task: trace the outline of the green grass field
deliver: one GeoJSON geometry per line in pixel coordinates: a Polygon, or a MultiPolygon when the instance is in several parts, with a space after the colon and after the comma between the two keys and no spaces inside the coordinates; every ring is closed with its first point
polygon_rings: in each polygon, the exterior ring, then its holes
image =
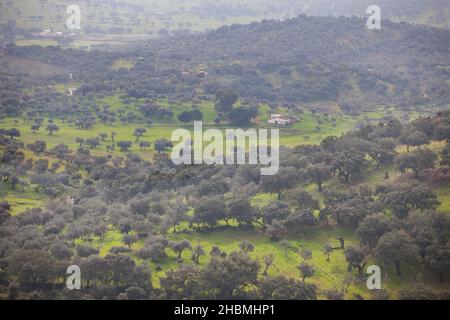
{"type": "Polygon", "coordinates": [[[126,70],[132,69],[135,65],[136,61],[131,60],[127,59],[118,59],[113,63],[112,68],[113,70],[128,69],[126,70]]]}
{"type": "MultiPolygon", "coordinates": [[[[31,133],[30,124],[20,119],[6,119],[0,120],[0,128],[4,129],[14,127],[21,131],[20,141],[28,144],[38,140],[46,141],[48,149],[60,144],[67,144],[73,151],[79,147],[74,138],[79,137],[84,139],[96,137],[98,133],[103,132],[109,135],[113,132],[117,132],[116,141],[125,140],[135,141],[133,134],[136,128],[143,127],[148,130],[140,139],[148,142],[152,145],[148,150],[140,151],[138,145],[134,144],[130,150],[140,155],[145,159],[152,159],[154,152],[153,144],[156,140],[165,138],[170,140],[172,132],[178,128],[185,128],[192,131],[192,124],[185,125],[179,122],[177,117],[182,111],[190,110],[191,106],[187,103],[179,103],[171,105],[166,101],[159,101],[158,104],[163,107],[170,107],[174,112],[173,120],[157,121],[150,127],[144,124],[124,124],[116,123],[112,126],[98,123],[91,130],[82,130],[55,119],[55,123],[61,128],[50,136],[45,130],[45,124],[38,133],[31,133]]],[[[287,127],[280,127],[280,144],[290,147],[306,143],[317,144],[325,137],[331,135],[338,136],[354,127],[357,120],[346,116],[338,117],[334,126],[331,121],[324,120],[320,117],[314,117],[309,111],[300,116],[300,121],[293,126],[287,127]],[[321,130],[315,130],[319,126],[318,119],[323,122],[320,126],[321,130]]],[[[212,127],[224,130],[231,127],[224,125],[213,125],[217,114],[211,102],[203,102],[198,105],[198,109],[202,112],[204,117],[203,121],[205,130],[212,127]]],[[[136,108],[136,104],[124,105],[117,94],[98,99],[99,105],[109,105],[112,112],[122,109],[135,111],[138,117],[142,116],[136,108]]],[[[265,125],[268,114],[267,107],[262,106],[253,127],[258,128],[276,128],[265,125]]],[[[105,146],[92,150],[93,154],[101,155],[106,153],[105,146]]],[[[58,85],[54,89],[62,93],[67,90],[68,86],[58,85]]],[[[111,142],[106,140],[104,144],[111,142]]],[[[116,155],[121,153],[117,150],[116,155]]]]}
{"type": "MultiPolygon", "coordinates": [[[[169,233],[168,238],[173,241],[188,240],[193,246],[200,245],[205,249],[206,255],[201,257],[199,265],[204,267],[209,259],[209,253],[213,246],[217,246],[223,251],[228,253],[239,250],[239,244],[245,239],[251,242],[255,247],[254,251],[248,254],[263,265],[263,257],[271,253],[274,257],[274,264],[268,268],[268,275],[274,276],[279,274],[298,279],[300,275],[297,267],[302,261],[298,250],[306,248],[312,250],[312,258],[309,262],[315,266],[315,275],[307,281],[315,284],[319,290],[319,297],[323,299],[323,291],[331,288],[344,289],[350,275],[352,279],[351,285],[347,289],[346,298],[355,298],[356,294],[368,300],[371,296],[371,292],[366,288],[365,279],[358,278],[356,270],[349,274],[343,251],[339,249],[335,249],[330,256],[330,262],[322,252],[322,246],[327,243],[334,247],[339,247],[338,237],[344,237],[347,246],[359,244],[351,231],[335,226],[321,226],[308,229],[306,233],[300,234],[285,234],[284,238],[288,240],[292,247],[286,253],[278,244],[262,233],[253,231],[244,231],[237,228],[224,228],[208,233],[185,232],[169,233]]],[[[405,265],[401,279],[397,277],[392,266],[383,266],[382,287],[390,292],[391,298],[395,298],[399,289],[411,283],[413,278],[412,268],[405,265]]],[[[154,286],[159,287],[159,280],[168,270],[177,268],[179,264],[176,258],[176,254],[170,249],[166,249],[167,257],[157,262],[143,261],[136,257],[133,252],[129,255],[139,264],[147,264],[153,272],[152,279],[154,286]]],[[[116,230],[111,230],[103,240],[93,239],[86,241],[77,240],[76,244],[87,244],[100,249],[100,256],[105,256],[112,247],[123,247],[121,234],[116,230]]],[[[185,250],[182,255],[183,263],[192,263],[190,250],[185,250]]],[[[131,246],[133,250],[137,250],[143,246],[143,240],[131,246]]],[[[430,285],[442,290],[442,285],[438,285],[435,281],[431,281],[430,285]]],[[[430,280],[417,274],[420,280],[430,280]]],[[[369,265],[377,262],[369,260],[369,265]]],[[[262,277],[263,268],[260,272],[262,277]]]]}
{"type": "Polygon", "coordinates": [[[37,40],[27,39],[23,39],[21,40],[17,40],[15,43],[16,45],[20,47],[25,46],[32,46],[36,45],[44,47],[52,46],[56,46],[57,44],[57,42],[53,40],[37,40]]]}
{"type": "Polygon", "coordinates": [[[31,188],[23,189],[21,187],[17,187],[16,190],[12,190],[11,188],[6,186],[3,182],[0,182],[0,199],[7,200],[10,205],[12,209],[11,211],[12,215],[16,215],[21,213],[29,209],[44,206],[47,200],[45,196],[35,193],[31,188]]]}

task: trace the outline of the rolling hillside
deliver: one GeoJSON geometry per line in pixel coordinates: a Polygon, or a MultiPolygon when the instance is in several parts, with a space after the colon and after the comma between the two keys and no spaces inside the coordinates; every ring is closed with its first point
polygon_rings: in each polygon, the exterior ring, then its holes
{"type": "Polygon", "coordinates": [[[9,46],[4,53],[11,57],[36,60],[71,71],[81,86],[79,92],[83,95],[124,89],[133,84],[133,89],[125,89],[127,95],[141,98],[170,97],[176,100],[189,100],[194,95],[210,95],[223,88],[232,88],[250,102],[290,106],[295,105],[310,108],[316,103],[326,105],[338,103],[342,110],[349,112],[370,111],[381,106],[424,111],[449,106],[450,52],[450,31],[406,24],[386,22],[383,30],[367,30],[364,18],[300,17],[283,21],[272,20],[248,25],[236,25],[221,28],[202,34],[139,42],[119,51],[109,52],[86,52],[79,50],[65,50],[51,46],[46,48],[9,46]],[[116,68],[117,61],[129,61],[127,67],[116,68]],[[206,72],[206,79],[200,79],[195,75],[199,72],[206,72]]]}
{"type": "MultiPolygon", "coordinates": [[[[90,1],[81,0],[77,2],[81,9],[83,25],[81,33],[132,34],[157,34],[161,29],[174,30],[184,30],[201,31],[235,23],[244,23],[266,19],[280,19],[291,18],[300,14],[315,16],[353,16],[366,17],[366,8],[374,3],[368,0],[321,0],[317,1],[307,0],[281,0],[274,3],[268,0],[248,0],[244,2],[233,0],[207,1],[197,0],[171,1],[145,0],[130,0],[122,1],[112,0],[102,1],[98,0],[90,1]]],[[[65,31],[66,7],[73,2],[50,0],[45,1],[31,0],[24,1],[5,1],[1,3],[0,12],[0,23],[4,23],[10,20],[15,20],[19,28],[30,30],[41,30],[52,27],[61,31],[65,31]]],[[[445,28],[449,28],[449,0],[431,0],[418,2],[413,0],[390,1],[383,0],[376,3],[382,8],[382,18],[397,21],[403,21],[445,28]]]]}

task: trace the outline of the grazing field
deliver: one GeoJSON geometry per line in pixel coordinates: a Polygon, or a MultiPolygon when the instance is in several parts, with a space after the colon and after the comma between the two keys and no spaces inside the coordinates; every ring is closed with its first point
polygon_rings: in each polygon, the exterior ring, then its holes
{"type": "Polygon", "coordinates": [[[33,190],[18,187],[16,190],[11,190],[9,187],[2,183],[0,183],[0,198],[7,201],[11,206],[11,211],[13,215],[19,214],[29,209],[44,206],[47,200],[45,196],[37,193],[33,190]]]}
{"type": "MultiPolygon", "coordinates": [[[[236,228],[223,226],[212,232],[204,232],[180,231],[169,234],[169,239],[177,241],[187,239],[193,246],[198,245],[203,246],[208,256],[213,246],[218,246],[224,251],[228,253],[239,249],[239,245],[244,239],[249,241],[256,247],[250,256],[262,262],[263,255],[274,254],[275,262],[273,266],[268,269],[268,274],[273,275],[280,273],[293,278],[299,278],[299,273],[297,266],[303,261],[299,254],[299,249],[309,248],[313,253],[312,263],[318,267],[316,278],[321,288],[327,288],[331,284],[337,287],[341,286],[345,276],[346,266],[343,250],[335,250],[330,257],[330,262],[326,262],[326,257],[322,252],[322,245],[329,243],[337,247],[339,246],[338,237],[345,237],[347,245],[355,244],[355,240],[350,232],[332,226],[319,228],[300,235],[290,234],[285,235],[292,247],[286,251],[263,234],[259,232],[240,230],[236,228]]],[[[100,249],[100,255],[105,256],[112,247],[123,246],[121,235],[118,231],[113,230],[108,233],[105,239],[101,240],[94,239],[84,243],[91,245],[100,249]]],[[[165,272],[177,266],[176,254],[168,250],[168,257],[156,263],[150,262],[151,270],[162,269],[153,273],[153,278],[157,284],[160,277],[164,276],[165,272]]],[[[349,290],[349,294],[357,294],[368,295],[363,286],[356,284],[349,290]]],[[[190,262],[190,252],[186,251],[181,255],[185,262],[190,262]]],[[[143,246],[141,241],[132,246],[133,251],[143,246]]],[[[200,265],[205,265],[208,257],[200,257],[200,265]]],[[[138,257],[133,256],[138,261],[138,257]]]]}
{"type": "MultiPolygon", "coordinates": [[[[193,246],[200,245],[205,249],[206,255],[200,258],[199,266],[205,266],[209,258],[209,254],[213,246],[217,246],[224,252],[230,253],[239,249],[239,245],[244,239],[250,241],[255,247],[249,256],[263,264],[264,256],[272,254],[274,258],[274,264],[268,268],[267,274],[271,276],[282,274],[290,278],[298,279],[300,275],[298,267],[303,260],[299,250],[308,249],[312,251],[312,259],[308,261],[313,264],[316,270],[312,281],[322,291],[333,287],[339,290],[344,290],[346,298],[353,299],[360,297],[368,300],[373,296],[366,286],[365,277],[359,278],[356,270],[347,274],[347,265],[343,250],[339,249],[339,243],[338,238],[343,237],[347,246],[357,245],[357,241],[351,231],[334,225],[317,227],[300,234],[284,234],[283,238],[289,241],[291,248],[286,250],[261,232],[256,232],[252,230],[245,231],[235,227],[222,225],[212,232],[205,231],[197,232],[179,229],[176,233],[168,233],[168,239],[175,241],[188,240],[193,246]],[[326,243],[336,248],[331,254],[329,262],[323,252],[323,247],[326,243]]],[[[395,299],[399,289],[411,283],[415,275],[413,269],[406,267],[401,278],[396,277],[394,267],[384,267],[382,283],[384,289],[390,292],[390,298],[395,299]]],[[[134,253],[129,253],[137,263],[147,264],[153,272],[152,279],[155,286],[159,287],[159,279],[165,276],[166,272],[179,266],[176,253],[169,249],[167,253],[167,257],[156,262],[146,262],[136,257],[134,253]]],[[[110,230],[102,241],[94,238],[87,241],[77,241],[77,244],[86,244],[100,249],[100,256],[106,256],[112,247],[123,247],[122,236],[118,230],[110,230]]],[[[187,250],[182,253],[182,263],[189,263],[191,259],[191,252],[187,250]]],[[[143,247],[143,240],[131,246],[134,252],[143,247]]],[[[429,282],[439,290],[445,289],[434,282],[429,282]]],[[[420,275],[419,281],[429,281],[427,277],[420,275]]],[[[446,284],[445,288],[450,290],[450,285],[446,284]]],[[[369,261],[369,263],[376,263],[376,261],[369,261]]],[[[262,277],[263,268],[260,272],[262,277]]]]}
{"type": "MultiPolygon", "coordinates": [[[[79,144],[75,141],[75,137],[86,139],[97,137],[97,133],[107,133],[109,137],[98,147],[91,150],[91,154],[99,156],[109,154],[104,146],[111,143],[111,133],[116,132],[115,141],[126,140],[135,142],[136,138],[133,134],[136,128],[144,128],[148,131],[139,139],[150,143],[150,147],[144,150],[140,149],[137,143],[133,143],[129,151],[139,155],[144,159],[151,161],[155,153],[154,142],[159,139],[170,139],[173,131],[178,128],[186,128],[192,132],[192,124],[185,125],[179,122],[176,115],[190,108],[190,104],[176,104],[171,106],[175,114],[172,120],[152,124],[150,127],[144,124],[123,124],[105,125],[99,122],[91,130],[83,130],[55,118],[54,122],[61,130],[50,135],[45,130],[45,124],[38,132],[33,133],[30,128],[30,124],[19,118],[9,118],[0,120],[0,129],[7,129],[14,127],[20,130],[22,136],[17,139],[27,145],[39,140],[45,141],[47,150],[64,143],[73,151],[78,150],[79,144]]],[[[299,122],[292,127],[280,128],[280,144],[291,147],[301,144],[317,144],[325,137],[331,135],[338,136],[351,129],[358,120],[347,116],[337,118],[336,125],[332,125],[330,121],[324,121],[319,132],[315,129],[318,125],[317,121],[320,117],[309,112],[305,112],[300,118],[299,122]]],[[[44,202],[45,197],[36,194],[31,190],[23,192],[2,188],[0,194],[13,205],[13,214],[19,213],[33,206],[41,206],[44,202]]],[[[220,127],[223,132],[230,126],[225,125],[214,125],[214,120],[217,116],[212,103],[204,102],[197,107],[203,114],[204,129],[220,127]]],[[[110,105],[112,110],[116,111],[122,108],[127,108],[116,95],[98,99],[101,105],[110,105]]],[[[266,127],[267,114],[268,110],[265,106],[261,106],[259,114],[253,127],[266,127]]],[[[59,85],[54,88],[60,92],[66,92],[71,85],[59,85]]],[[[35,159],[44,157],[35,155],[31,152],[27,152],[27,157],[35,159]]],[[[116,148],[112,154],[119,156],[127,155],[116,148]]],[[[164,107],[169,107],[168,101],[162,101],[158,104],[164,107]]],[[[47,157],[51,162],[58,160],[47,157]]],[[[121,64],[126,63],[122,60],[121,64]]]]}
{"type": "Polygon", "coordinates": [[[17,40],[15,43],[16,45],[20,47],[25,46],[32,46],[36,45],[44,47],[51,46],[56,46],[57,44],[57,42],[53,40],[39,40],[27,39],[23,39],[21,40],[17,40]]]}
{"type": "MultiPolygon", "coordinates": [[[[183,125],[177,118],[178,114],[189,108],[188,104],[176,104],[171,107],[174,112],[174,116],[172,120],[157,121],[149,126],[142,123],[133,123],[106,125],[98,122],[92,129],[86,130],[64,123],[60,120],[54,118],[54,123],[61,129],[50,136],[45,130],[45,125],[36,134],[31,131],[30,124],[19,118],[11,118],[0,120],[0,129],[15,127],[21,131],[20,141],[29,144],[37,140],[44,140],[49,149],[59,144],[67,144],[71,150],[75,150],[79,147],[74,138],[79,137],[84,139],[96,137],[98,133],[107,133],[110,137],[112,132],[116,133],[115,141],[128,140],[135,142],[136,138],[133,134],[136,128],[144,128],[148,131],[139,139],[150,142],[151,147],[142,152],[138,145],[134,144],[130,150],[140,155],[145,159],[150,160],[155,152],[154,147],[154,142],[159,139],[170,139],[173,131],[178,128],[186,128],[192,132],[192,124],[183,125]]],[[[278,128],[280,132],[280,145],[291,147],[302,144],[318,144],[324,138],[331,135],[339,136],[354,127],[359,119],[346,116],[338,117],[335,124],[323,117],[306,112],[300,116],[300,121],[293,126],[283,127],[267,126],[265,122],[267,114],[262,113],[266,110],[262,107],[253,128],[278,128]]],[[[217,116],[212,103],[206,102],[199,104],[198,108],[203,114],[203,125],[204,129],[220,127],[222,131],[232,127],[226,124],[215,125],[214,120],[217,116]]],[[[110,105],[113,112],[123,108],[133,109],[122,104],[116,95],[99,99],[99,103],[110,105]]],[[[106,154],[106,150],[102,145],[90,151],[98,155],[106,154]]],[[[69,86],[56,86],[57,91],[63,92],[67,90],[69,86]]],[[[158,104],[163,107],[169,107],[168,102],[162,101],[158,104]]],[[[116,148],[115,154],[122,154],[116,148]]],[[[109,137],[104,144],[111,142],[109,137]]]]}

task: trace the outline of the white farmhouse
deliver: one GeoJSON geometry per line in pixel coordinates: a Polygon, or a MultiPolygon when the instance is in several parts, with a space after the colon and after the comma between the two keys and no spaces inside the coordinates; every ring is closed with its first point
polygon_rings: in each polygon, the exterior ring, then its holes
{"type": "Polygon", "coordinates": [[[275,114],[271,114],[269,121],[268,119],[268,124],[276,125],[280,125],[284,126],[296,123],[299,119],[296,117],[287,115],[275,114]]]}

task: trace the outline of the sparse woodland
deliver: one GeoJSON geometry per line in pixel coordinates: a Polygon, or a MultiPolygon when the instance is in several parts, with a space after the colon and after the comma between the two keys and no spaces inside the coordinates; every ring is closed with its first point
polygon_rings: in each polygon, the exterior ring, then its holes
{"type": "Polygon", "coordinates": [[[384,31],[374,35],[362,27],[363,18],[314,18],[302,16],[284,21],[265,21],[243,26],[235,25],[188,37],[167,38],[136,44],[114,52],[70,50],[53,47],[18,47],[10,44],[0,54],[11,62],[22,59],[33,62],[37,70],[13,74],[2,64],[0,99],[0,299],[331,299],[450,299],[450,121],[448,79],[450,31],[386,21],[384,31]],[[195,119],[214,126],[266,127],[265,116],[278,110],[300,116],[299,126],[279,130],[290,143],[281,147],[279,174],[262,177],[258,166],[174,165],[169,156],[172,146],[170,131],[177,127],[189,127],[195,119]],[[383,290],[370,291],[365,287],[367,266],[377,264],[383,269],[383,290]],[[82,291],[66,289],[66,268],[71,265],[79,265],[82,272],[82,291]],[[133,68],[115,70],[110,67],[118,59],[135,59],[133,68]],[[53,67],[47,75],[38,72],[43,63],[53,67]],[[18,212],[14,209],[25,199],[32,201],[18,212]],[[71,97],[64,90],[71,86],[78,88],[71,97]],[[67,80],[67,72],[73,72],[74,81],[67,80]],[[382,115],[368,120],[370,112],[382,115]]]}

